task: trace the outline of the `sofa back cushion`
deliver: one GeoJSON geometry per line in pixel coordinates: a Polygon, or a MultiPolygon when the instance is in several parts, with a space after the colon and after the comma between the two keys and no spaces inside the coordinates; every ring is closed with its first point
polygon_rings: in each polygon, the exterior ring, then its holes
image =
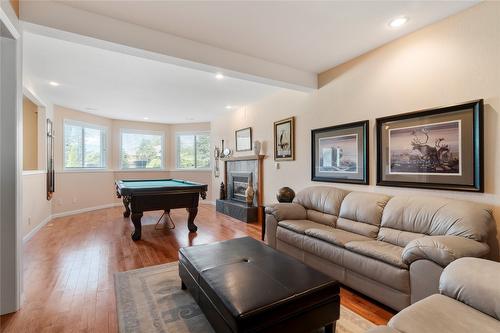
{"type": "Polygon", "coordinates": [[[339,215],[336,226],[337,228],[373,238],[376,238],[378,233],[384,208],[390,197],[386,195],[363,192],[352,192],[347,194],[342,202],[339,215]]]}
{"type": "Polygon", "coordinates": [[[347,191],[332,187],[322,186],[313,186],[315,187],[310,187],[298,192],[293,202],[301,205],[307,209],[307,219],[323,224],[334,226],[335,225],[342,201],[349,192],[347,191]]]}
{"type": "Polygon", "coordinates": [[[414,237],[425,235],[449,235],[460,236],[482,242],[486,240],[492,217],[490,210],[476,203],[445,198],[416,196],[396,196],[389,200],[383,212],[381,225],[382,229],[379,237],[385,237],[385,240],[397,245],[404,246],[414,237]],[[383,229],[385,228],[395,229],[396,233],[383,229]],[[399,237],[401,244],[398,244],[394,237],[399,237]],[[408,233],[415,233],[418,235],[412,235],[408,233]],[[403,231],[403,233],[396,232],[403,231]]]}

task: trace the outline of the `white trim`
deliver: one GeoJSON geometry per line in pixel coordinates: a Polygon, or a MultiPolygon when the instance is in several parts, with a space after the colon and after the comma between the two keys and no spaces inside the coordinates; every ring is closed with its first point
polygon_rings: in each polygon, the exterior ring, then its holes
{"type": "Polygon", "coordinates": [[[22,172],[22,176],[36,175],[43,174],[47,173],[47,170],[43,170],[41,169],[39,170],[27,170],[22,172]]]}
{"type": "Polygon", "coordinates": [[[44,226],[49,222],[52,220],[52,215],[49,215],[26,235],[24,236],[22,240],[23,244],[24,244],[28,241],[44,226]]]}
{"type": "Polygon", "coordinates": [[[65,168],[67,169],[60,170],[56,170],[56,174],[65,173],[102,173],[113,172],[113,170],[104,168],[65,168]]]}
{"type": "Polygon", "coordinates": [[[129,169],[121,169],[113,170],[113,172],[118,173],[125,173],[132,172],[130,173],[143,172],[169,172],[171,171],[167,169],[149,168],[131,168],[129,169]]]}
{"type": "Polygon", "coordinates": [[[208,205],[216,206],[214,205],[216,204],[215,201],[210,201],[202,200],[204,201],[199,201],[199,204],[208,205]]]}
{"type": "Polygon", "coordinates": [[[208,168],[189,168],[181,169],[175,168],[177,169],[168,170],[171,172],[212,172],[213,170],[214,169],[208,168]]]}
{"type": "Polygon", "coordinates": [[[64,171],[79,170],[106,170],[108,166],[108,157],[109,127],[107,126],[93,123],[89,123],[71,119],[65,118],[63,119],[62,140],[62,152],[63,160],[62,162],[64,171]],[[100,141],[101,147],[100,151],[101,155],[101,161],[104,165],[101,167],[84,167],[84,166],[75,168],[67,167],[65,166],[66,160],[66,148],[65,135],[66,125],[82,127],[82,163],[84,163],[85,149],[84,150],[85,132],[85,128],[95,129],[100,131],[100,141]]]}
{"type": "Polygon", "coordinates": [[[108,204],[90,207],[71,211],[67,211],[54,214],[51,215],[52,220],[53,219],[82,213],[103,209],[108,208],[117,207],[122,205],[122,203],[110,203],[112,204],[108,204]]]}
{"type": "Polygon", "coordinates": [[[164,131],[147,130],[124,128],[120,128],[119,135],[119,144],[118,149],[119,147],[119,170],[124,171],[136,170],[139,171],[150,170],[161,171],[165,170],[166,160],[166,136],[164,131]],[[160,168],[124,168],[122,163],[124,162],[122,160],[123,136],[124,133],[134,134],[153,135],[161,135],[161,163],[160,168]]]}
{"type": "Polygon", "coordinates": [[[195,170],[212,171],[212,161],[210,157],[209,164],[209,168],[197,168],[196,166],[197,162],[196,157],[197,144],[196,137],[199,135],[204,135],[208,136],[209,140],[209,152],[212,148],[211,139],[210,141],[211,135],[211,131],[180,131],[175,133],[175,166],[174,171],[178,171],[183,170],[188,171],[195,170]],[[180,159],[179,161],[180,141],[180,136],[194,136],[194,158],[195,168],[179,168],[180,159]]]}

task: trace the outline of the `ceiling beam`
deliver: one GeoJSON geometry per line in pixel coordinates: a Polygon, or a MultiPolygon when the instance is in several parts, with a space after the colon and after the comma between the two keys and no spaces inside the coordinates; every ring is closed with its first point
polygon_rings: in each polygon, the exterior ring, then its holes
{"type": "Polygon", "coordinates": [[[23,21],[30,22],[24,26],[28,31],[66,40],[142,57],[181,66],[214,73],[221,72],[226,76],[248,80],[280,87],[303,91],[309,91],[317,89],[317,74],[293,68],[254,57],[230,51],[140,26],[76,8],[58,2],[48,1],[22,1],[20,14],[23,21]]]}

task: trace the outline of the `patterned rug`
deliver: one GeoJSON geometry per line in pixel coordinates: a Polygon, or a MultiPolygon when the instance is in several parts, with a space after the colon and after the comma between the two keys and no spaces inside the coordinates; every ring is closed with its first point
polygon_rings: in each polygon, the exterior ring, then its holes
{"type": "MultiPolygon", "coordinates": [[[[180,287],[181,283],[178,274],[178,262],[167,264],[149,267],[115,274],[115,288],[117,303],[119,329],[121,333],[210,333],[214,332],[209,323],[187,290],[183,291],[180,287]]],[[[375,325],[341,305],[341,312],[340,319],[337,323],[337,333],[362,333],[375,325]]]]}

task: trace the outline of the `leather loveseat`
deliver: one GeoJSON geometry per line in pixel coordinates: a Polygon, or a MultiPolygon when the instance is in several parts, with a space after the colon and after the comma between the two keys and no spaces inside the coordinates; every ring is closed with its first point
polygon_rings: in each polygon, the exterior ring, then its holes
{"type": "Polygon", "coordinates": [[[471,202],[424,196],[390,196],[376,193],[352,192],[332,187],[316,186],[299,192],[292,203],[279,203],[266,207],[266,241],[270,246],[295,257],[312,267],[329,275],[342,283],[395,309],[400,310],[415,302],[438,292],[439,278],[445,266],[461,257],[483,257],[490,251],[486,241],[492,220],[491,211],[471,202]]]}
{"type": "Polygon", "coordinates": [[[441,275],[439,288],[440,293],[428,297],[406,308],[393,317],[386,326],[381,326],[371,329],[367,333],[447,333],[469,333],[473,332],[490,333],[500,333],[500,286],[499,282],[500,270],[500,263],[482,259],[472,258],[460,258],[446,267],[441,275]]]}

